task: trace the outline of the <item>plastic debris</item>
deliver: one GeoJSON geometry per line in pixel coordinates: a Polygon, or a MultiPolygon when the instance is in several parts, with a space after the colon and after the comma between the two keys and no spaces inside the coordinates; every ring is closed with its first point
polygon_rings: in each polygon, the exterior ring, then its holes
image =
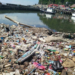
{"type": "Polygon", "coordinates": [[[18,75],[68,75],[66,74],[74,75],[75,73],[75,42],[72,41],[75,41],[71,36],[67,36],[68,33],[61,33],[63,32],[59,33],[54,33],[51,31],[44,28],[25,28],[21,26],[17,25],[19,26],[11,25],[13,26],[1,25],[0,28],[0,33],[3,33],[1,34],[0,35],[0,75],[15,75],[13,74],[18,75]],[[51,33],[51,35],[50,35],[47,33],[51,33]]]}

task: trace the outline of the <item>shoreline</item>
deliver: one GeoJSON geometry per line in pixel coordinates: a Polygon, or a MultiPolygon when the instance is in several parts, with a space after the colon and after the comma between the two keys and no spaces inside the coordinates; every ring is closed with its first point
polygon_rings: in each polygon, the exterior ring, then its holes
{"type": "MultiPolygon", "coordinates": [[[[27,29],[32,31],[34,33],[43,33],[41,34],[48,36],[52,36],[50,35],[57,37],[62,37],[64,39],[75,39],[75,33],[63,32],[57,32],[59,31],[55,32],[54,32],[50,29],[37,27],[29,27],[29,24],[27,28],[26,29],[27,24],[26,26],[22,25],[23,26],[19,25],[15,26],[16,25],[11,25],[11,26],[4,24],[0,24],[0,25],[4,25],[4,26],[9,28],[10,26],[10,28],[17,27],[19,28],[20,27],[24,28],[26,31],[27,29]]],[[[11,31],[11,30],[10,29],[10,31],[11,31]]]]}

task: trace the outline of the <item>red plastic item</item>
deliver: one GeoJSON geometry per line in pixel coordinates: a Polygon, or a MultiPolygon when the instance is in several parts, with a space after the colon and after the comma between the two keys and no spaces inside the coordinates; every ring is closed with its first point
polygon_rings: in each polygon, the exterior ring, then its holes
{"type": "Polygon", "coordinates": [[[45,75],[50,75],[50,73],[45,73],[45,75]]]}

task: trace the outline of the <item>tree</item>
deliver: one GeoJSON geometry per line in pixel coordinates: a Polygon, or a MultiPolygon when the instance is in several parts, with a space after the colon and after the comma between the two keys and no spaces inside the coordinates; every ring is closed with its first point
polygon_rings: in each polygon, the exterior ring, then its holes
{"type": "Polygon", "coordinates": [[[55,3],[58,4],[60,3],[65,4],[67,2],[69,2],[73,4],[74,2],[75,4],[75,0],[39,0],[39,4],[42,4],[40,3],[45,4],[55,3]]]}
{"type": "Polygon", "coordinates": [[[2,5],[1,1],[0,4],[1,5],[2,5]]]}

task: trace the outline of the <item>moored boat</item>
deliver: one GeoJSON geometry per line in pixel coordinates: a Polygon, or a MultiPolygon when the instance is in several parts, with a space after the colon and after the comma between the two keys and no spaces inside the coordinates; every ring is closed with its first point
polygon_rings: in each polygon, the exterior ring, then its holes
{"type": "Polygon", "coordinates": [[[46,10],[42,9],[40,9],[40,11],[48,14],[55,14],[55,12],[53,8],[47,8],[46,10]]]}
{"type": "Polygon", "coordinates": [[[46,12],[45,10],[46,13],[55,14],[55,12],[53,8],[47,8],[46,12]]]}
{"type": "Polygon", "coordinates": [[[42,12],[46,11],[44,9],[40,9],[41,13],[42,12]]]}

